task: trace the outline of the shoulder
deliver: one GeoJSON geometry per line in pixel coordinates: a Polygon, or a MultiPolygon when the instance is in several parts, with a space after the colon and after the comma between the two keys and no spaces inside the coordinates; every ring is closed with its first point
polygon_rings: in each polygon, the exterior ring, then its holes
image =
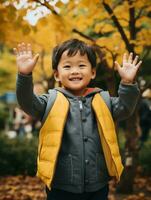
{"type": "Polygon", "coordinates": [[[108,91],[103,91],[103,89],[100,93],[100,94],[108,107],[111,112],[111,100],[110,95],[108,91]]]}

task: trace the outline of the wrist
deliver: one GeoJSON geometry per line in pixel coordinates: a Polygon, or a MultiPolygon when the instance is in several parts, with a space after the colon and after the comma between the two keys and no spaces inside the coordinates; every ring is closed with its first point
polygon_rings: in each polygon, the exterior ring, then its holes
{"type": "Polygon", "coordinates": [[[19,72],[20,75],[27,76],[32,75],[32,72],[28,73],[25,73],[19,72]]]}
{"type": "Polygon", "coordinates": [[[121,82],[123,84],[133,84],[135,82],[131,80],[126,80],[122,79],[121,82]]]}

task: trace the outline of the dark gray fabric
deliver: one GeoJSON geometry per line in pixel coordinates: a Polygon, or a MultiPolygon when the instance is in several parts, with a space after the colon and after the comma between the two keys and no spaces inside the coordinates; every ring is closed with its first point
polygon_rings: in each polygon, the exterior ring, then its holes
{"type": "Polygon", "coordinates": [[[94,192],[85,192],[81,194],[77,194],[69,192],[62,190],[57,189],[53,189],[50,191],[47,187],[46,190],[47,196],[47,200],[106,200],[108,199],[109,187],[110,186],[106,185],[104,187],[99,190],[98,190],[94,192]]]}
{"type": "MultiPolygon", "coordinates": [[[[53,187],[75,193],[81,193],[85,191],[89,191],[93,192],[105,186],[110,178],[108,174],[102,149],[96,121],[94,113],[91,104],[94,94],[98,93],[102,94],[104,92],[100,89],[94,89],[94,91],[88,94],[84,97],[77,97],[72,94],[68,91],[62,88],[58,88],[54,89],[63,93],[69,101],[70,107],[67,119],[64,130],[62,143],[58,158],[57,164],[56,171],[53,182],[53,187]]],[[[48,101],[54,99],[54,96],[51,97],[49,93],[40,96],[36,96],[33,92],[32,76],[24,76],[19,74],[17,82],[17,98],[19,103],[23,110],[34,117],[44,120],[50,110],[48,101]]],[[[119,97],[110,97],[108,93],[104,94],[109,97],[105,101],[108,105],[114,119],[118,120],[125,119],[132,114],[135,108],[139,95],[139,90],[137,84],[128,85],[120,84],[118,92],[119,97]]]]}
{"type": "MultiPolygon", "coordinates": [[[[51,98],[49,94],[44,94],[40,96],[35,95],[33,92],[33,88],[32,75],[24,75],[18,74],[16,86],[16,93],[18,102],[21,107],[26,113],[30,115],[34,118],[42,119],[44,115],[47,103],[49,98],[51,98]]],[[[137,83],[129,85],[123,84],[119,84],[118,96],[120,97],[110,97],[112,114],[114,119],[117,120],[123,120],[129,117],[133,112],[139,98],[140,92],[137,83]]],[[[101,90],[95,89],[97,90],[95,91],[103,91],[101,90]]]]}
{"type": "MultiPolygon", "coordinates": [[[[57,89],[51,89],[47,92],[49,93],[49,97],[48,99],[46,108],[45,113],[42,119],[42,125],[46,119],[49,112],[52,107],[57,96],[57,89]]],[[[101,91],[100,94],[103,98],[110,111],[111,111],[111,102],[110,98],[109,93],[108,91],[101,91]]],[[[97,90],[100,91],[100,90],[101,89],[97,90]]]]}
{"type": "Polygon", "coordinates": [[[57,94],[56,90],[50,89],[52,90],[47,91],[49,92],[49,96],[46,107],[45,112],[43,116],[42,121],[41,120],[42,124],[43,124],[47,117],[49,113],[49,112],[53,105],[57,96],[57,94]]]}
{"type": "MultiPolygon", "coordinates": [[[[60,151],[57,164],[56,171],[53,182],[52,187],[76,193],[81,193],[85,191],[88,192],[95,191],[101,188],[108,183],[109,179],[110,179],[105,162],[105,158],[104,157],[99,135],[95,115],[92,109],[91,103],[94,95],[96,91],[90,94],[86,97],[76,97],[71,94],[63,89],[59,88],[55,89],[61,92],[65,95],[69,102],[70,106],[68,115],[65,127],[60,151]]],[[[101,90],[96,90],[99,92],[101,90]]]]}

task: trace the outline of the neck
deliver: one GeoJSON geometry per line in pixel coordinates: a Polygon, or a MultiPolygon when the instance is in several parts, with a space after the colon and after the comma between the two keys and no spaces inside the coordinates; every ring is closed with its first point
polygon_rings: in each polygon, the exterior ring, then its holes
{"type": "Polygon", "coordinates": [[[83,88],[85,89],[79,91],[77,90],[73,91],[75,90],[69,90],[71,89],[63,88],[65,89],[75,96],[84,96],[84,95],[87,90],[87,88],[83,88]]]}

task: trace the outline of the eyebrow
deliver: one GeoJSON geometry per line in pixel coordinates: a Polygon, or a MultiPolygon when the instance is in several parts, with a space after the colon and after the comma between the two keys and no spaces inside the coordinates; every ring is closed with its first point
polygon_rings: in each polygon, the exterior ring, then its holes
{"type": "Polygon", "coordinates": [[[71,64],[73,62],[67,61],[65,61],[61,64],[71,64]]]}
{"type": "Polygon", "coordinates": [[[79,60],[79,62],[88,62],[85,60],[79,60]]]}
{"type": "MultiPolygon", "coordinates": [[[[71,62],[67,60],[68,61],[65,61],[61,64],[72,64],[72,62],[71,62]]],[[[84,60],[79,60],[78,63],[84,62],[84,63],[88,62],[84,60]]]]}

